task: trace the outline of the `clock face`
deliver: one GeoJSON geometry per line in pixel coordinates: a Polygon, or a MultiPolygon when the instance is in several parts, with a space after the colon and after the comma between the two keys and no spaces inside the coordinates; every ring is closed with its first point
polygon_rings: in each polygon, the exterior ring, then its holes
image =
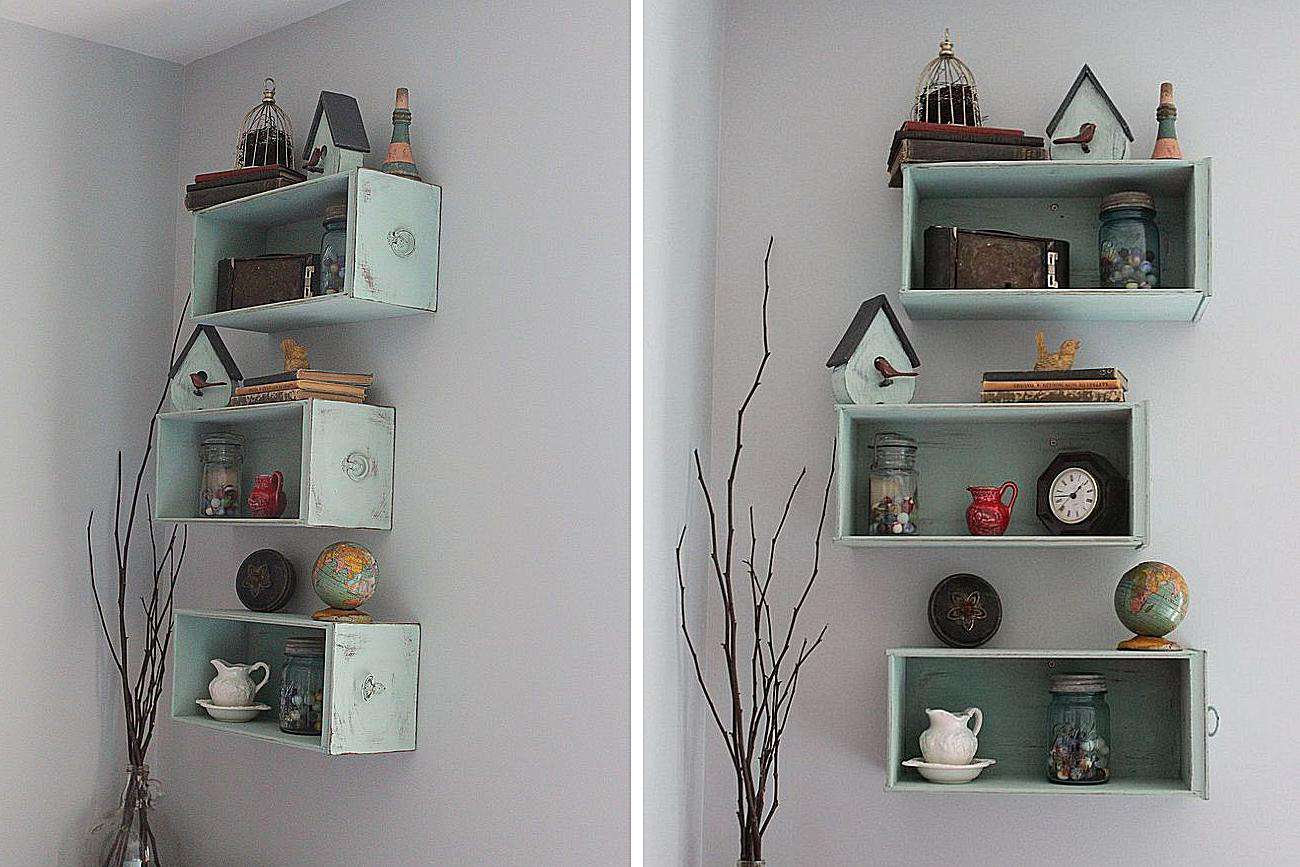
{"type": "Polygon", "coordinates": [[[1100,492],[1097,480],[1090,472],[1079,467],[1068,467],[1056,475],[1049,487],[1050,509],[1052,514],[1063,523],[1072,525],[1080,523],[1090,517],[1100,504],[1100,492]]]}

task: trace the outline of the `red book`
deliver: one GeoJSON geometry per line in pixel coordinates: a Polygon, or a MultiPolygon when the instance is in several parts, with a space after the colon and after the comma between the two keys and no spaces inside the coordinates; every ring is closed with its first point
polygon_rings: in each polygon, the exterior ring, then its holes
{"type": "Polygon", "coordinates": [[[982,126],[971,126],[959,124],[943,124],[914,121],[905,121],[901,128],[906,132],[927,132],[936,133],[940,132],[961,133],[968,135],[987,136],[1025,136],[1024,129],[997,128],[982,126]]]}

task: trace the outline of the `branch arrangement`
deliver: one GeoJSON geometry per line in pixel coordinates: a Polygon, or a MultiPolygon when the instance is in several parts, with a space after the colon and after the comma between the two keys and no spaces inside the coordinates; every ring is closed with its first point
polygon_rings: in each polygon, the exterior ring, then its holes
{"type": "MultiPolygon", "coordinates": [[[[173,526],[160,552],[149,495],[144,496],[153,567],[140,600],[144,616],[144,634],[139,643],[139,666],[131,662],[131,639],[127,626],[128,587],[132,585],[131,549],[146,468],[155,444],[156,418],[167,396],[166,381],[150,421],[146,440],[129,498],[123,499],[123,450],[117,452],[116,492],[113,528],[116,617],[112,629],[99,592],[94,553],[94,511],[90,513],[86,530],[90,585],[103,631],[120,685],[130,767],[143,768],[154,733],[166,669],[166,660],[172,634],[174,592],[186,553],[187,531],[173,526]]],[[[121,863],[126,854],[130,810],[139,811],[140,845],[157,847],[148,820],[147,776],[138,777],[132,773],[124,799],[123,827],[114,839],[107,863],[121,863]]],[[[169,368],[173,365],[189,301],[187,297],[173,340],[169,368]]]]}
{"type": "Polygon", "coordinates": [[[764,261],[764,289],[762,303],[763,353],[752,383],[737,412],[734,445],[723,503],[725,525],[721,525],[714,496],[704,476],[698,448],[693,452],[697,478],[709,515],[711,573],[720,596],[723,610],[722,648],[729,688],[729,708],[721,708],[708,687],[697,648],[687,625],[686,588],[681,556],[687,530],[684,526],[675,551],[683,633],[693,660],[696,676],[714,721],[724,741],[736,778],[736,813],[740,837],[740,860],[761,861],[763,836],[779,806],[780,750],[803,666],[825,638],[826,625],[813,637],[795,637],[797,622],[818,574],[821,540],[833,476],[834,449],[822,501],[811,567],[784,629],[775,624],[769,594],[774,577],[779,540],[807,469],[799,471],[771,537],[764,539],[766,566],[758,565],[759,542],[753,506],[748,506],[748,554],[736,553],[737,535],[735,484],[743,445],[744,416],[760,385],[770,354],[767,310],[770,287],[768,268],[773,241],[770,237],[764,261]],[[749,592],[742,615],[738,615],[736,584],[748,583],[749,592]],[[741,617],[754,634],[742,648],[739,627],[741,617]]]}

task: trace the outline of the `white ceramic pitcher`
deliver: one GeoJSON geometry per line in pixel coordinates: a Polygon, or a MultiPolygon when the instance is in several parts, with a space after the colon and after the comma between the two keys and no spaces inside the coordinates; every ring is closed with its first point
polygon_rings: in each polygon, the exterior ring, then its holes
{"type": "Polygon", "coordinates": [[[982,726],[982,712],[977,708],[971,707],[959,714],[940,709],[926,709],[931,726],[921,734],[919,740],[923,758],[927,763],[957,765],[969,765],[975,756],[978,746],[977,735],[982,726]],[[967,726],[972,716],[975,720],[973,730],[967,726]]]}
{"type": "Polygon", "coordinates": [[[216,705],[226,707],[247,707],[251,705],[256,694],[269,680],[270,672],[269,666],[264,661],[251,664],[231,664],[219,659],[214,659],[210,662],[217,670],[218,674],[209,683],[210,700],[216,705]],[[251,674],[259,667],[264,671],[262,679],[254,684],[251,674]]]}

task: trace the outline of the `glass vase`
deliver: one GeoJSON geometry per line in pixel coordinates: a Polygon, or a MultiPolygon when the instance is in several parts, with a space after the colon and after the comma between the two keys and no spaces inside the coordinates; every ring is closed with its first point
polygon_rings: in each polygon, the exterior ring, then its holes
{"type": "Polygon", "coordinates": [[[160,863],[156,833],[156,805],[161,791],[157,781],[150,778],[148,764],[128,767],[126,782],[119,805],[94,828],[99,854],[98,864],[108,867],[154,867],[160,863]]]}

